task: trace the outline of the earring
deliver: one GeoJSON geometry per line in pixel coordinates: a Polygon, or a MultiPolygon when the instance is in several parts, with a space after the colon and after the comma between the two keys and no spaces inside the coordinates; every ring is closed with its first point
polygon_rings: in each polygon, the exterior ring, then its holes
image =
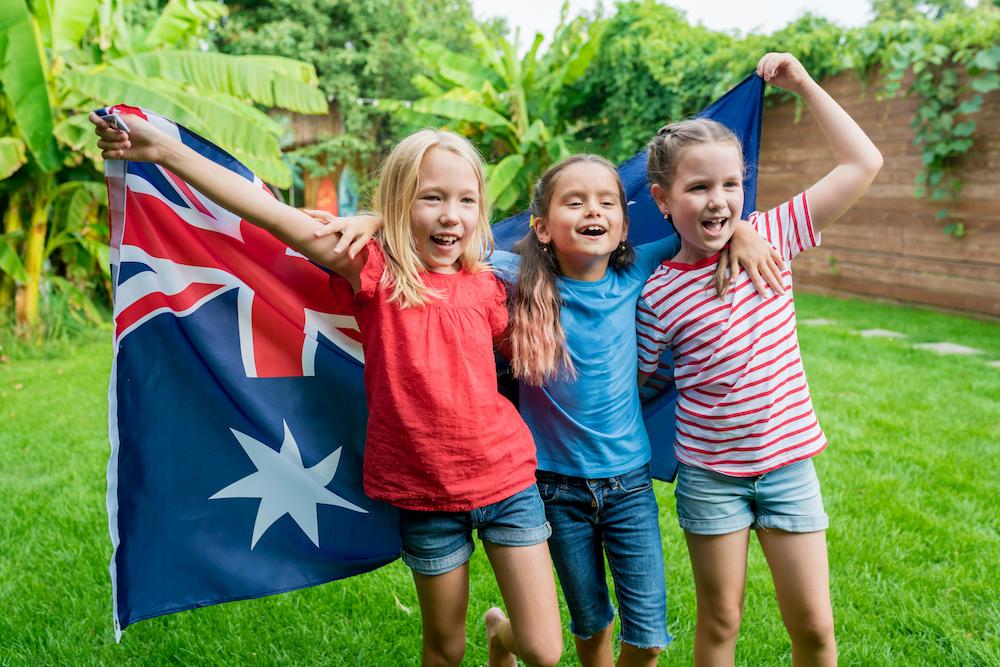
{"type": "Polygon", "coordinates": [[[626,249],[626,245],[624,241],[621,241],[617,249],[618,252],[624,252],[626,249]]]}
{"type": "Polygon", "coordinates": [[[551,249],[550,244],[539,241],[539,244],[541,248],[541,251],[546,254],[550,254],[551,253],[551,249]]]}

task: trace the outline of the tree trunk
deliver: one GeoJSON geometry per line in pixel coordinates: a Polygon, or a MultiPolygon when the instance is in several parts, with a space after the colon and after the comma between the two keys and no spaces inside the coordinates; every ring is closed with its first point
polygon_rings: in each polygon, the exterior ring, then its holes
{"type": "Polygon", "coordinates": [[[16,312],[16,326],[26,335],[38,334],[42,325],[39,310],[39,293],[47,230],[47,220],[49,199],[53,183],[53,177],[48,174],[42,174],[38,177],[37,188],[33,193],[33,206],[30,223],[23,247],[23,261],[27,275],[26,283],[18,288],[15,306],[16,312]]]}
{"type": "MultiPolygon", "coordinates": [[[[5,212],[3,230],[5,234],[15,233],[24,229],[21,214],[22,190],[17,190],[10,194],[7,208],[5,212]]],[[[0,321],[5,321],[11,314],[14,291],[14,281],[9,275],[3,274],[0,278],[0,321]]],[[[19,249],[19,244],[13,244],[15,254],[19,249]]]]}

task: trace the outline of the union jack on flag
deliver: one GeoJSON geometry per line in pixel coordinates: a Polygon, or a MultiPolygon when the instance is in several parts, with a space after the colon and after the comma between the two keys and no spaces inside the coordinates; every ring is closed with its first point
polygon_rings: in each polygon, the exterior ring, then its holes
{"type": "MultiPolygon", "coordinates": [[[[267,233],[223,209],[167,170],[152,163],[107,161],[106,172],[110,208],[115,354],[109,390],[111,457],[108,470],[109,525],[114,551],[110,566],[117,631],[138,620],[185,609],[291,590],[369,571],[394,559],[399,551],[396,510],[365,497],[360,480],[367,413],[362,378],[363,355],[350,305],[328,288],[328,274],[267,233]]],[[[254,174],[224,151],[181,126],[143,109],[121,105],[99,110],[98,115],[137,114],[215,162],[266,188],[254,174]]]]}

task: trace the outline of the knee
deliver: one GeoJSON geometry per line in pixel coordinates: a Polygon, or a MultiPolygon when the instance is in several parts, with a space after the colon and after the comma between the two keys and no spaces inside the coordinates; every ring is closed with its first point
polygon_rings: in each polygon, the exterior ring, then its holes
{"type": "Polygon", "coordinates": [[[461,664],[466,650],[466,638],[464,634],[446,637],[424,637],[424,656],[423,664],[427,667],[453,667],[461,664]]]}
{"type": "Polygon", "coordinates": [[[717,605],[704,613],[699,615],[698,620],[703,624],[705,632],[713,641],[722,642],[731,640],[738,635],[741,623],[743,610],[742,604],[737,605],[717,605]]]}
{"type": "Polygon", "coordinates": [[[833,646],[835,642],[834,635],[834,622],[831,614],[810,614],[795,619],[788,629],[793,642],[812,649],[825,649],[833,646]]]}
{"type": "Polygon", "coordinates": [[[552,667],[558,664],[561,658],[563,647],[562,636],[558,637],[534,641],[518,647],[519,656],[523,662],[529,665],[540,667],[552,667]]]}

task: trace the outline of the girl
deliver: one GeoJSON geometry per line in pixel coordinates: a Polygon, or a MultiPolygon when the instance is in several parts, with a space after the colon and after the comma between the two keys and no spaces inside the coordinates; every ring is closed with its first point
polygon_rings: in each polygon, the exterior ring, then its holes
{"type": "MultiPolygon", "coordinates": [[[[671,639],[666,628],[666,598],[658,509],[649,472],[650,446],[642,418],[636,379],[635,306],[643,283],[658,263],[676,252],[679,242],[670,239],[632,249],[627,240],[627,201],[613,164],[595,155],[576,155],[550,168],[537,183],[531,205],[532,231],[515,246],[519,256],[497,251],[491,260],[505,278],[516,283],[512,307],[512,368],[521,381],[519,407],[535,438],[539,462],[538,484],[553,531],[549,545],[570,612],[578,657],[583,665],[611,665],[613,661],[612,633],[614,614],[606,584],[605,553],[613,576],[621,620],[619,665],[651,665],[671,639]]],[[[741,261],[770,274],[770,248],[743,222],[745,237],[733,245],[750,251],[741,261]]]]}
{"type": "MultiPolygon", "coordinates": [[[[811,458],[827,444],[812,409],[796,340],[790,273],[784,296],[760,300],[740,275],[732,282],[715,280],[720,252],[733,233],[733,223],[743,206],[743,167],[739,142],[726,128],[710,121],[695,120],[666,125],[650,143],[648,170],[652,193],[662,213],[671,219],[681,238],[681,250],[646,282],[638,310],[639,368],[646,375],[656,371],[660,352],[669,344],[675,361],[674,378],[679,391],[675,450],[680,463],[676,490],[678,519],[686,535],[697,593],[695,665],[732,665],[742,613],[750,526],[755,529],[770,566],[784,623],[791,637],[794,665],[834,665],[836,660],[825,535],[828,524],[811,458]]],[[[789,53],[769,53],[758,62],[757,73],[767,81],[803,97],[832,147],[838,165],[820,181],[778,208],[750,215],[750,223],[789,260],[820,242],[820,231],[841,215],[862,195],[882,166],[882,155],[862,130],[789,53]]]]}
{"type": "Polygon", "coordinates": [[[105,120],[91,113],[105,158],[157,162],[186,180],[223,207],[260,226],[346,280],[331,282],[332,289],[350,289],[366,355],[365,380],[369,416],[364,467],[365,493],[400,508],[404,562],[412,569],[421,609],[424,665],[458,665],[464,656],[471,530],[478,528],[511,617],[492,609],[487,620],[490,664],[513,664],[515,654],[530,664],[554,665],[562,651],[561,626],[546,540],[551,532],[534,482],[535,458],[531,434],[514,409],[496,390],[493,341],[507,328],[504,288],[484,266],[483,257],[493,246],[480,157],[468,141],[452,133],[424,130],[405,138],[391,153],[382,168],[377,199],[384,224],[382,240],[370,242],[353,259],[341,240],[314,236],[318,223],[306,214],[282,204],[241,177],[204,158],[136,116],[126,116],[129,134],[111,128],[105,120]]]}

